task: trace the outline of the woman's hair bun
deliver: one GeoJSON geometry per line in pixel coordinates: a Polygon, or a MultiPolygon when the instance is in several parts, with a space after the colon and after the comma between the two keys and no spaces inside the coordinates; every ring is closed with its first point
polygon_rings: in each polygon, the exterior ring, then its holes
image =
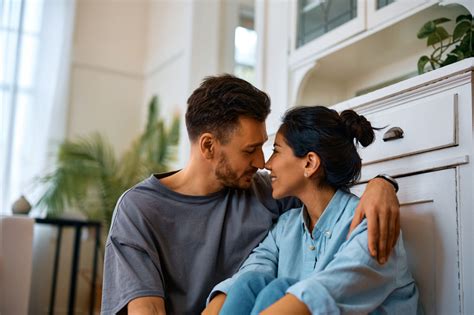
{"type": "Polygon", "coordinates": [[[340,115],[341,118],[346,127],[347,130],[350,137],[358,142],[365,147],[369,145],[373,142],[375,138],[374,129],[369,121],[363,116],[358,114],[352,110],[344,110],[340,115]]]}

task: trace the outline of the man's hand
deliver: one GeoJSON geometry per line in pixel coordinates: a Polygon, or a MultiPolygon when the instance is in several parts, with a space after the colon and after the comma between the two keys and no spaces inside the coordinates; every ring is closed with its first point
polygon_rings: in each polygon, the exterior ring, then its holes
{"type": "Polygon", "coordinates": [[[161,297],[140,297],[135,299],[128,303],[128,315],[166,315],[164,299],[161,297]]]}
{"type": "Polygon", "coordinates": [[[218,315],[225,301],[226,297],[225,293],[220,293],[215,296],[212,299],[204,310],[203,309],[202,315],[218,315]]]}
{"type": "Polygon", "coordinates": [[[365,216],[368,222],[368,245],[370,253],[373,257],[377,257],[378,262],[382,264],[386,262],[392,249],[395,245],[399,235],[400,231],[399,203],[393,185],[381,178],[375,178],[370,180],[361,198],[358,206],[355,211],[354,217],[350,228],[349,235],[355,229],[365,216]]]}
{"type": "Polygon", "coordinates": [[[285,296],[260,313],[260,315],[289,315],[293,314],[298,315],[310,315],[311,313],[307,306],[293,295],[287,293],[285,296]]]}

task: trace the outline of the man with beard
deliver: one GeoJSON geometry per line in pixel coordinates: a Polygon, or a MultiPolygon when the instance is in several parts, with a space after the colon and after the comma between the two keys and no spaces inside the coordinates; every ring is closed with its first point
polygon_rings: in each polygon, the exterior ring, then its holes
{"type": "MultiPolygon", "coordinates": [[[[265,173],[256,171],[264,168],[263,144],[267,139],[265,120],[270,111],[270,101],[267,95],[247,82],[230,75],[222,75],[205,79],[189,98],[186,116],[186,125],[191,144],[190,160],[182,170],[161,174],[155,174],[124,193],[118,201],[106,246],[104,271],[102,314],[113,314],[121,312],[132,314],[198,314],[204,309],[207,295],[215,284],[231,276],[250,253],[266,235],[273,223],[283,211],[296,207],[299,201],[294,199],[274,200],[271,196],[270,177],[265,173]]],[[[399,228],[399,209],[394,187],[384,179],[376,178],[370,182],[361,200],[351,228],[355,227],[365,215],[369,222],[369,248],[382,264],[386,259],[398,236],[399,228]]]]}

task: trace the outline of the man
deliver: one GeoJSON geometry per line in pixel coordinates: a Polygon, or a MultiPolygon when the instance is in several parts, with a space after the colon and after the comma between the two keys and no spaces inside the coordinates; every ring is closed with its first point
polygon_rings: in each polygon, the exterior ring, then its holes
{"type": "MultiPolygon", "coordinates": [[[[189,162],[181,171],[154,175],[124,193],[117,204],[106,247],[105,257],[102,312],[107,315],[122,311],[131,314],[198,314],[204,309],[207,296],[214,285],[232,275],[251,251],[265,236],[269,228],[282,212],[295,206],[299,201],[292,199],[272,200],[270,180],[267,174],[256,172],[264,167],[263,145],[267,138],[265,120],[270,111],[270,101],[267,95],[247,82],[229,75],[206,78],[188,99],[188,109],[186,115],[186,124],[191,144],[191,152],[189,162]]],[[[370,182],[362,198],[353,222],[353,228],[359,223],[364,215],[368,217],[370,238],[369,245],[372,253],[383,264],[399,233],[398,203],[393,185],[382,179],[375,179],[370,182]]],[[[285,306],[302,307],[296,299],[285,306]]]]}

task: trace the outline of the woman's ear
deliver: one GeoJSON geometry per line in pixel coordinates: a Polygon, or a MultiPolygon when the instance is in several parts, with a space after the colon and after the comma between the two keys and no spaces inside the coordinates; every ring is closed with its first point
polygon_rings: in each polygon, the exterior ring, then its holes
{"type": "Polygon", "coordinates": [[[320,167],[321,163],[320,157],[314,152],[310,152],[306,155],[305,159],[304,176],[308,178],[312,177],[315,173],[316,174],[320,167]]]}
{"type": "Polygon", "coordinates": [[[199,147],[200,151],[204,158],[208,159],[212,159],[214,157],[216,140],[214,136],[210,133],[205,133],[200,136],[199,141],[199,147]]]}

